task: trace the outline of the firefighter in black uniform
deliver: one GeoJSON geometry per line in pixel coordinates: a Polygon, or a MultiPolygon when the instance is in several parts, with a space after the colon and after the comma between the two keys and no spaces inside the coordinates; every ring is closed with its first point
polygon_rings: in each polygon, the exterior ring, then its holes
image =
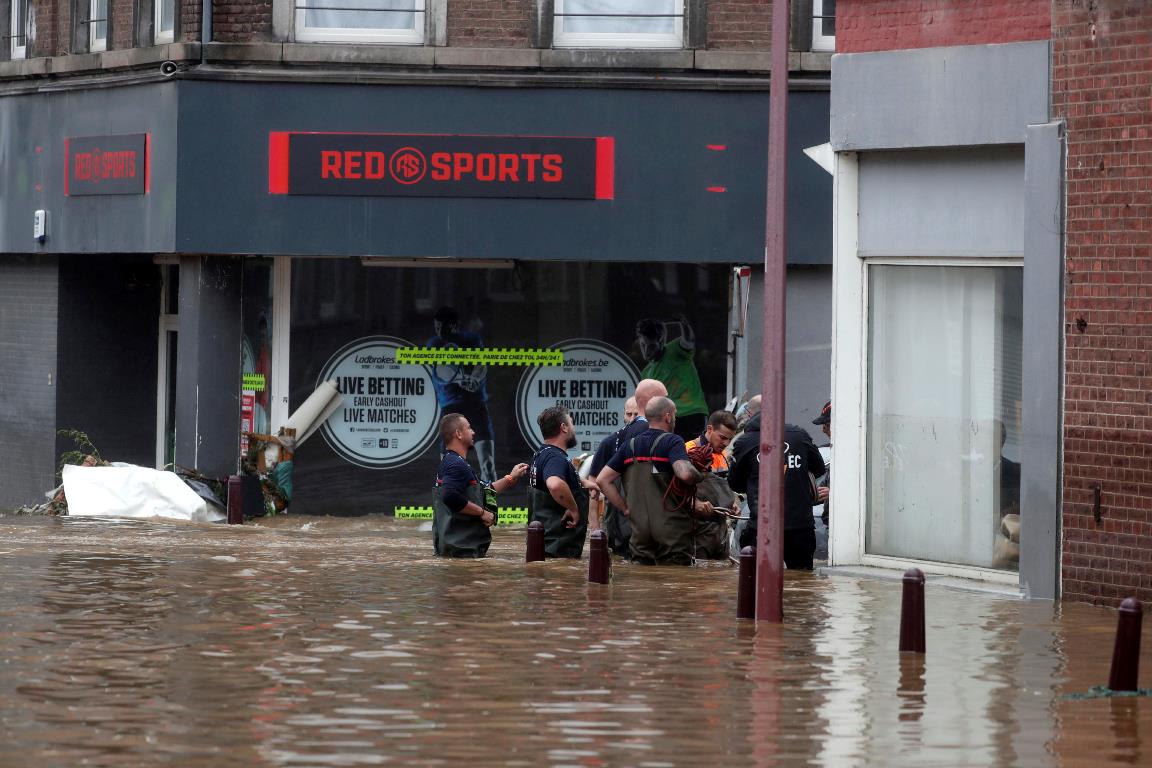
{"type": "MultiPolygon", "coordinates": [[[[433,540],[435,553],[442,556],[468,558],[484,557],[491,543],[490,527],[496,522],[495,512],[485,505],[485,487],[481,485],[465,457],[474,444],[475,434],[467,418],[457,413],[448,413],[440,421],[440,436],[445,448],[437,475],[433,496],[433,540]]],[[[527,464],[522,463],[515,466],[511,473],[497,480],[488,487],[498,493],[513,487],[528,470],[527,464]]]]}
{"type": "Polygon", "coordinates": [[[569,458],[567,450],[575,446],[577,441],[571,415],[564,406],[553,406],[544,410],[537,418],[545,444],[536,452],[530,465],[528,497],[530,521],[541,521],[545,530],[545,555],[551,557],[581,558],[587,532],[589,491],[597,486],[591,481],[582,481],[569,458]]]}

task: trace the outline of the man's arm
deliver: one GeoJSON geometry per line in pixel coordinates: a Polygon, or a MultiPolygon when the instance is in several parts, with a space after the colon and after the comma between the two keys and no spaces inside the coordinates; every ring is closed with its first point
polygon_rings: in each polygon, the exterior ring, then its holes
{"type": "Polygon", "coordinates": [[[697,470],[689,460],[685,459],[679,459],[672,462],[672,468],[676,477],[687,484],[694,485],[698,484],[704,477],[702,473],[697,470]]]}
{"type": "Polygon", "coordinates": [[[546,486],[553,499],[565,509],[563,519],[566,527],[573,528],[579,521],[579,510],[569,487],[563,478],[554,475],[547,478],[546,486]]]}
{"type": "Polygon", "coordinates": [[[492,483],[492,487],[497,493],[501,493],[515,486],[528,470],[528,465],[525,463],[520,463],[514,466],[510,473],[492,483]]]}
{"type": "Polygon", "coordinates": [[[610,466],[605,466],[597,476],[596,482],[607,501],[627,516],[629,513],[627,504],[615,486],[615,480],[620,476],[618,472],[610,466]]]}

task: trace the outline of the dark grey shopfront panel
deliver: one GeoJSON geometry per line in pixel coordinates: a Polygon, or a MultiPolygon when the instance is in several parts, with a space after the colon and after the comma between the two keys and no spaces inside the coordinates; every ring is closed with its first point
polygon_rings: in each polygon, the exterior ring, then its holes
{"type": "Polygon", "coordinates": [[[0,253],[153,253],[173,251],[177,191],[175,174],[177,101],[177,83],[162,83],[127,87],[6,97],[0,103],[0,253]],[[147,134],[149,159],[146,168],[133,168],[148,175],[148,191],[142,194],[65,195],[65,139],[85,137],[118,137],[147,134]],[[48,211],[48,234],[43,244],[33,240],[33,215],[36,210],[48,211]]]}
{"type": "MultiPolygon", "coordinates": [[[[628,260],[760,262],[763,254],[768,94],[764,93],[559,89],[430,87],[183,82],[180,100],[180,202],[176,247],[183,252],[559,260],[628,260]],[[269,134],[276,131],[613,137],[615,144],[614,200],[570,200],[272,195],[269,191],[269,134]]],[[[790,189],[793,263],[829,263],[831,247],[831,178],[801,153],[803,148],[827,140],[828,93],[822,92],[794,93],[790,135],[793,161],[790,189]]]]}

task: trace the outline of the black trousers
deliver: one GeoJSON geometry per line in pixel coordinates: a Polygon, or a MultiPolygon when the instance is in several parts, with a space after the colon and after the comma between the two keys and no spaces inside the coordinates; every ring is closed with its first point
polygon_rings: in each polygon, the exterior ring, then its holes
{"type": "Polygon", "coordinates": [[[813,561],[816,544],[816,535],[813,527],[799,529],[785,530],[783,545],[783,556],[786,568],[796,570],[813,570],[813,561]]]}

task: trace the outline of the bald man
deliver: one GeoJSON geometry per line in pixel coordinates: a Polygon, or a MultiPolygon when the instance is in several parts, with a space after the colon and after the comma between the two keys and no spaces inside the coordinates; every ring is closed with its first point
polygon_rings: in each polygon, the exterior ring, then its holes
{"type": "Polygon", "coordinates": [[[695,556],[694,517],[709,518],[714,512],[711,502],[695,499],[692,493],[679,504],[670,503],[670,486],[674,477],[687,486],[696,486],[705,477],[694,466],[688,456],[683,438],[675,434],[676,404],[668,397],[653,397],[646,406],[647,430],[624,442],[597,476],[597,484],[612,504],[624,512],[632,524],[630,547],[632,560],[642,564],[691,566],[695,556]],[[624,496],[619,493],[614,481],[624,475],[624,496]]]}
{"type": "MultiPolygon", "coordinates": [[[[603,439],[592,459],[589,477],[594,479],[624,442],[648,430],[648,423],[644,414],[648,404],[654,397],[667,397],[667,389],[660,381],[653,379],[643,379],[638,384],[631,400],[635,401],[637,415],[635,419],[619,430],[603,439]]],[[[631,526],[626,516],[622,515],[616,508],[609,504],[606,508],[603,520],[593,519],[591,529],[602,528],[607,535],[610,549],[620,555],[626,557],[630,556],[629,542],[631,535],[631,526]]]]}

